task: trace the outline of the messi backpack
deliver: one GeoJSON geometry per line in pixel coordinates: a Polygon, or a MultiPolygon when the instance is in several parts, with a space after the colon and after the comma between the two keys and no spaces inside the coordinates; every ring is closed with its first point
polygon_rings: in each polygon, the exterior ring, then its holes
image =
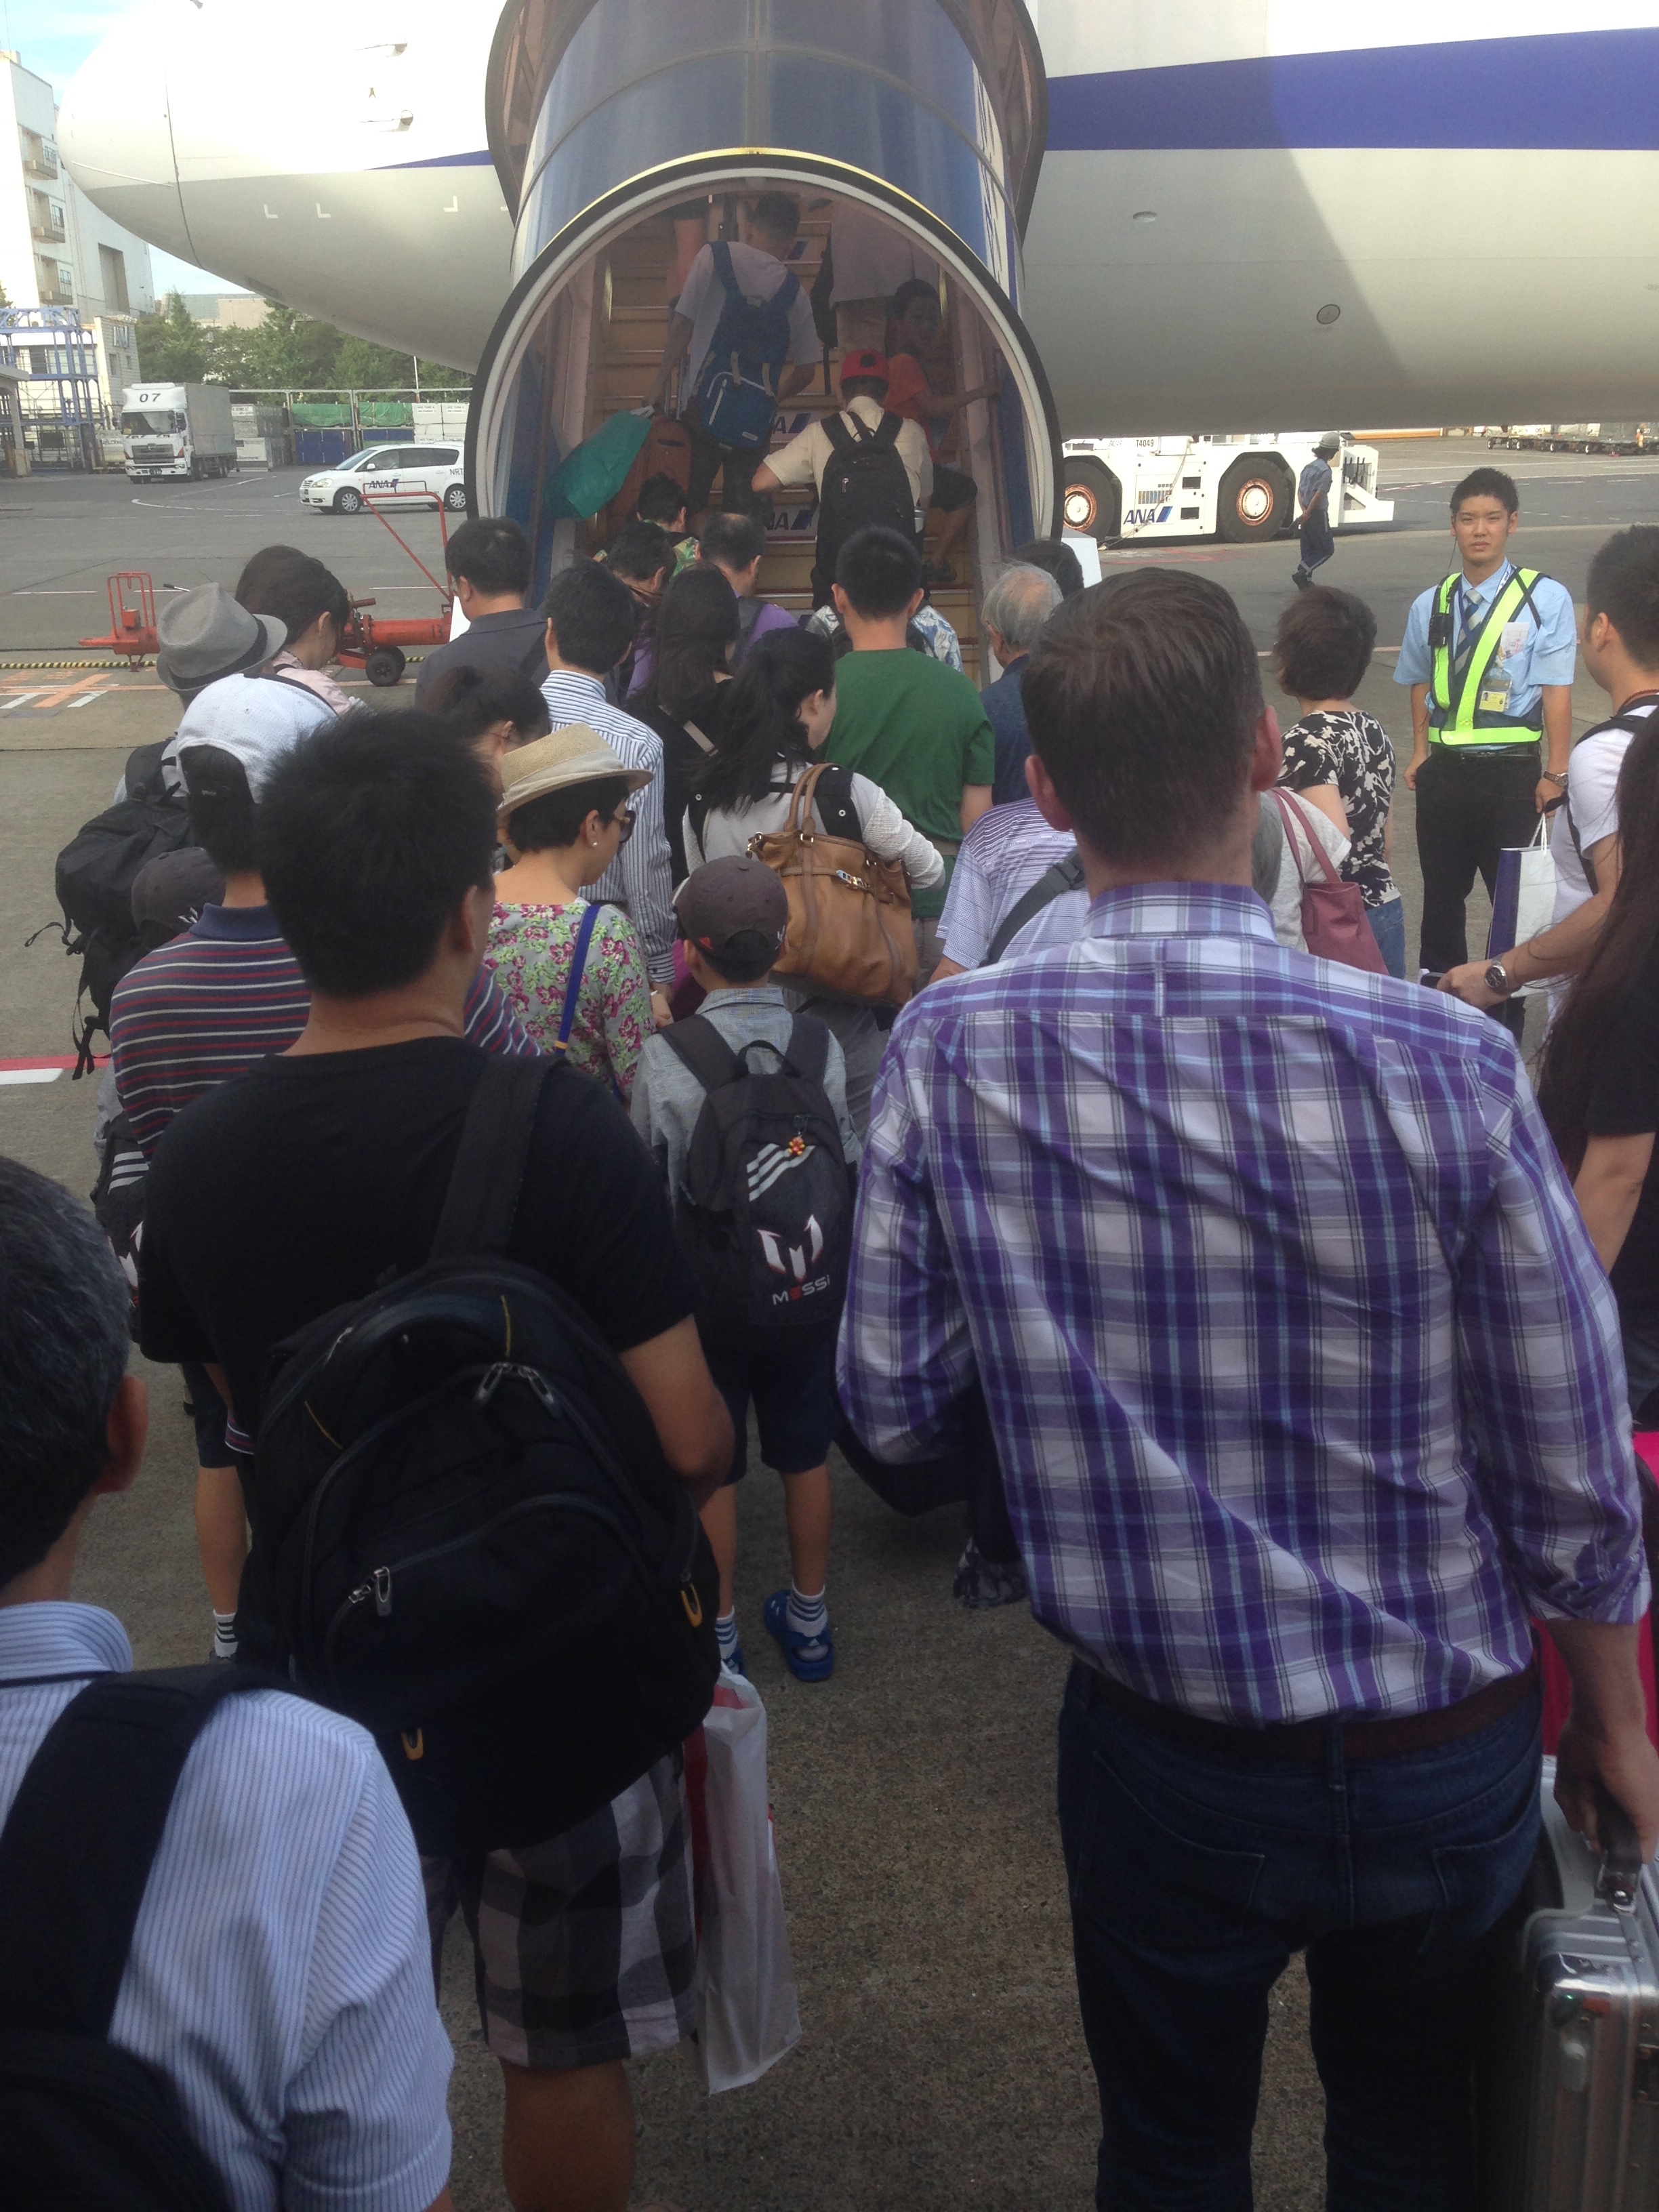
{"type": "Polygon", "coordinates": [[[247,1496],[252,1540],[238,1608],[239,1658],[278,1666],[317,1700],[356,1719],[376,1736],[423,1851],[467,1856],[545,1841],[595,1813],[686,1739],[708,1712],[718,1670],[715,1566],[686,1486],[669,1469],[649,1413],[616,1354],[580,1308],[543,1273],[505,1258],[543,1085],[586,1080],[547,1057],[489,1059],[473,1093],[429,1261],[301,1329],[272,1351],[247,1496]]]}
{"type": "Polygon", "coordinates": [[[790,347],[790,312],[801,288],[791,271],[770,299],[753,299],[744,295],[733,269],[730,245],[718,240],[711,247],[715,274],[726,295],[696,386],[702,428],[724,445],[758,451],[768,444],[776,409],[779,379],[790,347]]]}
{"type": "Polygon", "coordinates": [[[0,1838],[0,2205],[18,2212],[228,2212],[229,2197],[220,2174],[184,2126],[171,2083],[160,2070],[107,2038],[140,1908],[179,1776],[197,1736],[226,1695],[284,1686],[251,1670],[204,1666],[96,1678],[72,1698],[46,1735],[27,1767],[0,1838]]]}
{"type": "Polygon", "coordinates": [[[886,411],[874,430],[854,416],[851,429],[843,413],[829,415],[823,424],[832,447],[819,488],[816,568],[823,579],[833,580],[840,551],[848,538],[867,526],[893,529],[913,544],[916,539],[916,503],[905,464],[896,446],[903,422],[898,416],[886,411]]]}
{"type": "Polygon", "coordinates": [[[814,1017],[796,1014],[779,1068],[774,1048],[756,1041],[734,1050],[708,1018],[696,1014],[659,1034],[705,1091],[675,1203],[676,1227],[699,1285],[699,1326],[712,1340],[732,1341],[756,1330],[828,1328],[836,1324],[844,1301],[851,1245],[853,1197],[836,1119],[823,1087],[831,1033],[814,1017]],[[769,1064],[751,1068],[750,1055],[759,1053],[769,1064]]]}

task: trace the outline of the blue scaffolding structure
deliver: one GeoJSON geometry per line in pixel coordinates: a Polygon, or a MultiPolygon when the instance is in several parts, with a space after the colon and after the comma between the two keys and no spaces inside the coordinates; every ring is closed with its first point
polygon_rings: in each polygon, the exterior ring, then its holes
{"type": "Polygon", "coordinates": [[[94,470],[99,465],[98,432],[101,416],[94,339],[75,307],[0,307],[0,366],[15,370],[20,379],[19,409],[33,466],[94,470]]]}

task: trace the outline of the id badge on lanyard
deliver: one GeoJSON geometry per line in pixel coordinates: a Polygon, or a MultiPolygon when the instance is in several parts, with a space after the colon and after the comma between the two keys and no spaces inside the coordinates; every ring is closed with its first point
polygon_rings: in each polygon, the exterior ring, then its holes
{"type": "Polygon", "coordinates": [[[1510,678],[1499,669],[1493,665],[1480,680],[1477,697],[1477,708],[1479,712],[1500,714],[1507,714],[1511,689],[1510,678]]]}

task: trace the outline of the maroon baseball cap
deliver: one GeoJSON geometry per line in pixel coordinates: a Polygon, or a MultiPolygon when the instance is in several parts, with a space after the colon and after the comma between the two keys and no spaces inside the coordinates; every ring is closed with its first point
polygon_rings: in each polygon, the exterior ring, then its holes
{"type": "Polygon", "coordinates": [[[750,966],[775,955],[782,947],[788,923],[788,901],[781,878],[762,860],[746,854],[721,858],[696,869],[679,889],[675,902],[679,934],[719,966],[723,953],[750,966]]]}
{"type": "Polygon", "coordinates": [[[872,349],[860,349],[845,355],[841,366],[840,377],[843,388],[849,380],[866,379],[890,382],[890,363],[885,355],[872,349]]]}

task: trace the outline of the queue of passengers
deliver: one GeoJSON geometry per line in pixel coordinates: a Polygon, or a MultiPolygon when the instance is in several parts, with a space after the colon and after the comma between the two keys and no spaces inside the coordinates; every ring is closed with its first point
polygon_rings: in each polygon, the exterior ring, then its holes
{"type": "MultiPolygon", "coordinates": [[[[1637,1668],[1649,1589],[1631,1418],[1659,1395],[1659,529],[1622,531],[1591,562],[1582,649],[1615,711],[1572,752],[1553,835],[1562,888],[1554,925],[1498,962],[1411,985],[1389,834],[1394,749],[1358,695],[1376,632],[1361,600],[1316,585],[1285,610],[1272,665],[1298,717],[1282,737],[1237,606],[1205,576],[1142,567],[1085,591],[1064,547],[1027,547],[986,594],[981,623],[1004,672],[983,696],[912,633],[927,588],[913,533],[866,526],[840,544],[828,593],[836,629],[744,619],[764,544],[726,515],[642,598],[614,558],[565,568],[531,615],[528,548],[510,522],[469,522],[448,546],[470,630],[424,664],[414,710],[343,711],[323,687],[333,580],[258,556],[236,600],[210,586],[167,610],[198,686],[171,751],[204,866],[224,887],[118,986],[111,1024],[115,1088],[144,1170],[137,1330],[149,1356],[183,1366],[198,1419],[199,1527],[217,1659],[274,1657],[264,1535],[280,1407],[270,1354],[420,1270],[489,1146],[480,1103],[524,1092],[495,1265],[544,1285],[639,1409],[641,1449],[701,1516],[707,1666],[745,1667],[732,1591],[750,1410],[785,1496],[790,1571],[760,1624],[801,1683],[832,1678],[830,1444],[890,1467],[939,1459],[987,1420],[1018,1578],[965,1570],[972,1603],[1021,1593],[1073,1656],[1060,1723],[1059,1800],[1083,2026],[1101,2091],[1100,2206],[1245,2203],[1267,1992],[1294,1951],[1307,1957],[1333,2205],[1468,2208],[1475,2192],[1470,2081],[1486,1936],[1516,1899],[1538,1834],[1540,1622],[1573,1685],[1556,1787],[1574,1825],[1594,1835],[1601,1790],[1659,1843],[1659,1779],[1637,1668]],[[916,939],[913,994],[898,1012],[802,977],[784,879],[750,848],[799,826],[799,806],[904,887],[916,939]],[[823,1303],[771,1327],[708,1197],[734,1157],[777,1297],[823,1303]],[[1505,1030],[1481,1011],[1539,975],[1560,985],[1537,1097],[1505,1030]],[[1350,885],[1366,933],[1339,960],[1307,951],[1310,886],[1350,885]],[[738,1155],[724,1089],[757,1118],[787,1110],[793,1139],[738,1155]],[[797,1177],[812,1201],[793,1245],[762,1205],[797,1177]]],[[[340,2201],[402,2212],[447,2204],[449,2049],[433,2002],[435,1946],[458,1904],[474,1945],[483,2036],[502,2069],[505,2186],[516,2212],[623,2212],[636,2155],[627,2063],[690,2031],[696,1938],[682,1755],[667,1746],[570,1826],[469,1851],[411,1832],[407,1764],[458,1755],[260,1686],[202,1705],[108,2024],[112,2042],[159,2069],[230,2204],[340,2201]]],[[[141,1477],[144,1385],[127,1373],[129,1289],[90,1216],[29,1169],[0,1162],[0,1806],[84,1680],[131,1666],[117,1621],[69,1598],[88,1511],[141,1477]]],[[[1515,488],[1483,469],[1453,492],[1453,524],[1494,507],[1449,658],[1459,682],[1498,601],[1515,488]]],[[[1428,757],[1458,707],[1409,661],[1428,757]]],[[[1502,732],[1511,746],[1530,703],[1516,666],[1502,732]]],[[[391,1571],[352,1599],[393,1618],[391,1571]]]]}

